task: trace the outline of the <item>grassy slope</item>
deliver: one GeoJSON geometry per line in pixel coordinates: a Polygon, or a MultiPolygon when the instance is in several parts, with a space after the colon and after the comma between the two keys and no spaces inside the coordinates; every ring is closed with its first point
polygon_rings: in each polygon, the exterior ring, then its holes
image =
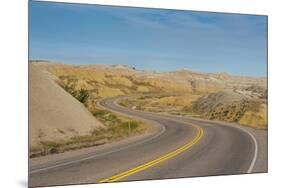
{"type": "Polygon", "coordinates": [[[146,74],[129,69],[115,68],[100,66],[74,66],[49,64],[46,66],[48,71],[60,78],[62,85],[69,85],[73,84],[76,89],[84,88],[90,92],[90,98],[92,102],[85,105],[90,109],[95,109],[94,104],[96,100],[107,97],[122,95],[142,94],[153,93],[162,93],[162,95],[140,98],[130,101],[123,101],[123,106],[134,107],[143,110],[181,115],[191,115],[209,119],[215,119],[240,123],[244,125],[259,127],[267,127],[267,118],[266,116],[267,100],[265,95],[263,99],[256,99],[252,100],[241,98],[235,94],[225,95],[217,98],[222,102],[213,104],[214,99],[208,96],[212,92],[216,96],[220,92],[224,90],[224,84],[234,90],[241,88],[251,85],[242,92],[251,92],[255,94],[259,93],[266,94],[265,90],[252,85],[265,84],[264,79],[252,79],[244,77],[235,77],[227,75],[202,74],[184,71],[161,74],[146,74]],[[207,96],[207,106],[205,107],[202,99],[207,96]],[[231,102],[225,102],[229,97],[231,102]],[[197,80],[195,76],[199,76],[197,80]],[[170,94],[164,95],[166,93],[170,94]]]}
{"type": "Polygon", "coordinates": [[[186,115],[199,117],[207,119],[216,120],[220,120],[230,122],[236,122],[243,125],[258,128],[267,128],[267,106],[266,102],[258,99],[239,98],[231,97],[229,101],[222,99],[225,96],[218,96],[218,93],[212,93],[212,94],[200,96],[201,95],[188,94],[177,96],[164,96],[160,97],[150,96],[128,99],[122,101],[119,103],[123,106],[140,110],[155,112],[166,113],[178,115],[186,115]]]}
{"type": "MultiPolygon", "coordinates": [[[[121,70],[112,69],[105,71],[107,69],[89,69],[81,68],[73,70],[71,67],[71,70],[59,68],[59,74],[66,75],[63,80],[64,82],[75,81],[74,77],[78,80],[77,85],[78,88],[85,87],[89,89],[95,97],[96,99],[120,95],[155,93],[163,93],[157,96],[137,99],[134,101],[127,101],[127,104],[122,104],[129,107],[135,106],[137,109],[155,112],[165,112],[178,115],[188,115],[199,116],[203,118],[220,120],[232,122],[237,122],[244,125],[262,128],[267,127],[267,121],[266,112],[267,104],[259,99],[252,100],[246,99],[233,92],[227,93],[227,95],[219,96],[220,104],[213,105],[214,99],[207,94],[214,94],[215,96],[223,90],[221,87],[217,87],[214,83],[210,82],[195,81],[191,81],[189,87],[189,81],[169,83],[166,79],[162,80],[154,77],[150,77],[136,76],[138,73],[132,70],[121,70]],[[205,96],[209,96],[207,100],[209,103],[207,107],[200,103],[205,96]],[[169,94],[165,95],[166,92],[173,93],[173,95],[169,94]]],[[[250,86],[245,89],[246,92],[252,92],[254,94],[262,94],[265,100],[264,92],[266,93],[262,87],[250,86]]],[[[180,72],[180,78],[186,78],[186,72],[180,72]]],[[[173,74],[168,77],[174,78],[178,76],[173,74]]],[[[221,79],[227,79],[225,76],[221,79]]]]}
{"type": "Polygon", "coordinates": [[[137,134],[141,134],[147,131],[150,128],[142,122],[133,120],[119,115],[116,115],[108,111],[97,109],[95,105],[96,100],[107,97],[126,94],[123,89],[134,87],[133,86],[130,81],[121,77],[117,77],[106,79],[107,78],[104,73],[96,72],[94,75],[89,73],[87,70],[81,71],[71,68],[65,71],[63,67],[54,67],[49,68],[49,71],[59,77],[58,84],[69,93],[75,97],[79,101],[91,112],[93,116],[101,122],[104,126],[97,129],[94,129],[87,134],[79,135],[69,135],[64,130],[60,130],[60,134],[64,135],[68,135],[65,139],[47,140],[41,140],[39,144],[30,148],[30,157],[35,157],[77,149],[87,147],[99,145],[122,139],[126,137],[132,136],[137,134]],[[87,91],[86,100],[80,95],[80,91],[87,91]]]}

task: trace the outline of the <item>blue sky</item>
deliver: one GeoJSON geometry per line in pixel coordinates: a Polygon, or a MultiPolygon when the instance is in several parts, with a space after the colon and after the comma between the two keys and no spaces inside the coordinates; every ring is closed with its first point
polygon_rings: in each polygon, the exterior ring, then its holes
{"type": "Polygon", "coordinates": [[[267,72],[267,16],[228,14],[171,10],[134,8],[89,5],[40,2],[30,2],[30,23],[29,34],[30,46],[29,51],[30,59],[41,59],[57,61],[70,64],[127,64],[142,70],[171,71],[185,68],[202,72],[225,72],[236,75],[259,76],[266,76],[267,72]]]}

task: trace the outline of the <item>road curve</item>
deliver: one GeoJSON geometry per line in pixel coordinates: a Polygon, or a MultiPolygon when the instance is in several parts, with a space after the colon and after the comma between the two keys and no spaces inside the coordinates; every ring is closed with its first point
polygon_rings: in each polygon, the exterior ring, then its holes
{"type": "Polygon", "coordinates": [[[81,156],[75,159],[71,159],[55,164],[48,164],[35,168],[30,167],[29,180],[29,187],[40,186],[70,184],[123,181],[144,180],[174,178],[202,176],[235,174],[248,173],[252,172],[257,162],[257,158],[259,150],[259,145],[254,135],[246,129],[207,121],[156,114],[128,109],[120,106],[116,102],[120,97],[106,99],[101,101],[99,105],[111,111],[150,122],[156,124],[161,127],[157,132],[140,141],[135,142],[122,147],[120,145],[110,148],[110,151],[103,150],[86,156],[81,156]]]}

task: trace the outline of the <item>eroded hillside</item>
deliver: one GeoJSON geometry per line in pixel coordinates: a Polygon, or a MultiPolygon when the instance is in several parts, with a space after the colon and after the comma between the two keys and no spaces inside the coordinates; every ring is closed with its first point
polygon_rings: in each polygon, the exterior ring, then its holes
{"type": "Polygon", "coordinates": [[[38,66],[33,64],[29,64],[29,138],[31,150],[35,152],[43,149],[48,143],[53,142],[51,143],[59,142],[63,140],[67,140],[73,137],[86,135],[96,129],[103,126],[100,122],[96,120],[88,110],[78,101],[73,98],[70,94],[66,92],[59,86],[57,84],[53,77],[48,73],[44,71],[38,66]]]}
{"type": "MultiPolygon", "coordinates": [[[[81,89],[76,89],[69,86],[68,91],[65,87],[69,85],[62,85],[63,81],[54,75],[47,71],[46,67],[39,63],[29,63],[29,129],[30,157],[35,157],[77,149],[104,144],[138,134],[142,134],[148,130],[147,126],[143,122],[137,121],[124,117],[113,114],[105,110],[93,108],[94,101],[87,99],[92,93],[88,94],[89,85],[84,85],[83,79],[78,79],[78,85],[81,89]]],[[[80,78],[79,70],[78,75],[80,78]]]]}
{"type": "Polygon", "coordinates": [[[189,115],[209,119],[213,119],[239,123],[245,125],[261,128],[267,127],[267,78],[254,78],[250,77],[234,76],[224,73],[212,74],[214,73],[200,73],[187,70],[183,70],[159,73],[137,70],[135,68],[124,65],[116,65],[112,66],[100,65],[76,66],[44,62],[36,63],[52,74],[59,78],[58,84],[64,88],[70,88],[73,90],[86,89],[90,94],[91,102],[86,105],[90,109],[94,109],[96,101],[102,98],[123,95],[136,96],[121,102],[122,105],[132,108],[148,111],[181,115],[189,115]]]}

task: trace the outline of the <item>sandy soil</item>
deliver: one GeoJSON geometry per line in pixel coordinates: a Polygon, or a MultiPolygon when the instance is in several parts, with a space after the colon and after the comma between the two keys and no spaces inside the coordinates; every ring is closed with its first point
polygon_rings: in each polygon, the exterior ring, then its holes
{"type": "Polygon", "coordinates": [[[31,63],[29,65],[29,136],[30,146],[33,147],[37,146],[42,141],[55,141],[67,139],[74,136],[88,134],[94,129],[103,125],[95,119],[85,107],[77,100],[65,91],[55,82],[55,78],[53,77],[41,68],[31,63]]]}

